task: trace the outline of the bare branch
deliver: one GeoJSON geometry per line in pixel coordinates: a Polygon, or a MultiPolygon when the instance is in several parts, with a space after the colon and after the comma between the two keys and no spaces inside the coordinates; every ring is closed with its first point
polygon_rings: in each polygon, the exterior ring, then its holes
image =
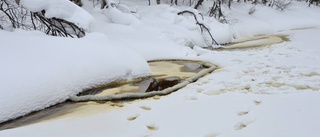
{"type": "Polygon", "coordinates": [[[200,27],[202,34],[204,29],[207,33],[208,32],[209,35],[212,41],[211,45],[212,44],[219,45],[213,37],[208,27],[202,23],[199,22],[197,18],[196,14],[190,11],[184,10],[186,11],[182,11],[176,14],[178,15],[182,15],[186,13],[193,15],[193,16],[195,20],[197,25],[200,25],[198,26],[200,27]]]}

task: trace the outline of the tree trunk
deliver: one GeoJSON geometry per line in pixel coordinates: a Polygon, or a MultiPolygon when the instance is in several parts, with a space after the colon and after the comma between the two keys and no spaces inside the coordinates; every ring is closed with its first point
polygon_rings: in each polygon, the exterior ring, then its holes
{"type": "Polygon", "coordinates": [[[107,0],[102,0],[101,3],[101,9],[104,9],[105,7],[108,8],[108,4],[107,0]]]}
{"type": "Polygon", "coordinates": [[[262,2],[265,6],[267,2],[267,0],[262,0],[262,2]]]}
{"type": "Polygon", "coordinates": [[[179,0],[171,0],[171,4],[173,4],[177,5],[177,1],[179,0]]]}
{"type": "Polygon", "coordinates": [[[16,5],[20,5],[20,0],[15,0],[15,2],[18,4],[16,5]]]}
{"type": "Polygon", "coordinates": [[[228,8],[231,9],[231,6],[232,0],[228,0],[228,8]]]}
{"type": "MultiPolygon", "coordinates": [[[[83,5],[81,0],[69,0],[76,4],[76,5],[80,6],[80,7],[84,5],[83,5]]],[[[17,1],[17,0],[16,0],[17,1]]],[[[18,1],[19,1],[19,0],[18,1]]]]}
{"type": "Polygon", "coordinates": [[[204,0],[198,0],[198,1],[194,8],[196,9],[202,4],[204,0]]]}

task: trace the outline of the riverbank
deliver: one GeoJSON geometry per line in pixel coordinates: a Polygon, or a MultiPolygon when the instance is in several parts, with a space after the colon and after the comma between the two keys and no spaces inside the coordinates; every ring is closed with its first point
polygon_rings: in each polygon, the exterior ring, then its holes
{"type": "Polygon", "coordinates": [[[136,4],[136,10],[139,16],[135,17],[133,24],[126,24],[128,20],[121,19],[132,19],[134,15],[121,12],[113,9],[107,12],[94,9],[88,10],[95,18],[95,28],[82,39],[74,39],[50,37],[38,32],[30,32],[18,30],[11,32],[0,31],[2,42],[0,46],[1,79],[2,95],[0,100],[2,121],[23,115],[32,111],[41,109],[65,100],[72,94],[73,95],[96,84],[103,84],[121,79],[129,79],[150,75],[150,71],[146,64],[148,60],[165,59],[190,59],[207,61],[222,67],[214,73],[168,96],[160,97],[155,100],[151,99],[124,103],[122,107],[110,110],[106,106],[106,110],[98,113],[90,113],[90,109],[84,111],[90,115],[60,119],[56,121],[48,121],[10,130],[0,131],[0,136],[70,136],[70,134],[78,136],[216,136],[318,136],[319,126],[316,122],[320,111],[318,106],[319,94],[319,40],[319,7],[309,7],[304,3],[295,1],[296,5],[282,12],[266,7],[257,7],[257,12],[251,16],[246,12],[251,8],[252,4],[234,4],[240,8],[231,9],[228,15],[234,22],[227,24],[218,23],[214,18],[206,18],[218,40],[229,42],[233,39],[264,34],[279,34],[288,35],[290,40],[282,43],[261,47],[250,48],[243,50],[207,50],[199,29],[191,16],[178,16],[177,12],[181,11],[180,7],[165,5],[157,5],[149,6],[136,4]],[[289,29],[312,28],[299,30],[289,29]]]}
{"type": "Polygon", "coordinates": [[[129,102],[123,103],[121,107],[117,107],[112,109],[106,109],[101,112],[74,117],[67,117],[53,121],[48,121],[24,127],[0,132],[1,136],[49,136],[60,131],[58,136],[69,136],[71,133],[78,136],[87,136],[89,135],[102,136],[141,136],[242,136],[254,135],[255,136],[294,136],[299,135],[318,136],[319,126],[316,120],[319,114],[318,106],[316,102],[320,99],[319,88],[320,64],[314,62],[319,62],[318,52],[320,49],[316,46],[320,41],[316,38],[320,33],[320,29],[313,29],[311,30],[300,30],[286,31],[285,34],[289,35],[290,41],[265,47],[243,50],[221,51],[213,51],[203,50],[199,56],[203,60],[210,60],[215,63],[217,59],[224,58],[224,67],[216,71],[212,74],[168,96],[160,97],[156,100],[152,99],[129,102]],[[303,43],[308,44],[307,48],[303,43]]]}

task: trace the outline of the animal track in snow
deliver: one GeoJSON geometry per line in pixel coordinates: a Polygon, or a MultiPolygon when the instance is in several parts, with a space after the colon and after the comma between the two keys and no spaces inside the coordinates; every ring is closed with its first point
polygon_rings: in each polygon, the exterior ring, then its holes
{"type": "Polygon", "coordinates": [[[238,112],[238,115],[241,116],[249,114],[249,111],[242,111],[238,112]]]}
{"type": "Polygon", "coordinates": [[[132,121],[139,117],[140,115],[141,114],[136,114],[127,118],[128,121],[132,121]]]}
{"type": "Polygon", "coordinates": [[[206,137],[217,137],[221,134],[219,132],[215,132],[213,133],[211,133],[204,136],[206,137]]]}
{"type": "Polygon", "coordinates": [[[234,126],[235,131],[236,130],[240,130],[246,127],[247,127],[247,125],[241,122],[240,122],[234,126]]]}
{"type": "Polygon", "coordinates": [[[254,102],[255,105],[259,105],[263,102],[259,99],[255,99],[254,102]]]}
{"type": "Polygon", "coordinates": [[[140,106],[141,109],[147,110],[151,110],[153,108],[146,106],[140,106]]]}
{"type": "Polygon", "coordinates": [[[162,97],[157,95],[151,98],[154,98],[152,99],[158,100],[162,97]]]}
{"type": "Polygon", "coordinates": [[[159,127],[152,123],[151,124],[147,124],[146,126],[149,130],[154,131],[158,130],[159,128],[159,127]]]}
{"type": "Polygon", "coordinates": [[[253,120],[244,120],[241,122],[237,123],[234,127],[235,130],[240,130],[247,127],[249,124],[253,123],[253,120]]]}
{"type": "Polygon", "coordinates": [[[250,107],[248,106],[242,106],[240,112],[239,110],[237,114],[239,115],[237,116],[243,116],[249,114],[250,110],[250,107]]]}
{"type": "Polygon", "coordinates": [[[197,89],[198,94],[199,93],[203,92],[203,89],[197,89]]]}
{"type": "Polygon", "coordinates": [[[192,95],[186,95],[184,98],[184,99],[189,100],[198,100],[198,98],[196,96],[192,95]]]}
{"type": "Polygon", "coordinates": [[[124,107],[124,105],[123,104],[115,103],[111,103],[110,106],[117,107],[124,107]]]}

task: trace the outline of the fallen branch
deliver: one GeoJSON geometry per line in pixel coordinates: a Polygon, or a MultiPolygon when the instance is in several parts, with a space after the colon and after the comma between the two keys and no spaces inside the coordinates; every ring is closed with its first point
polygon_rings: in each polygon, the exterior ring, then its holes
{"type": "Polygon", "coordinates": [[[160,96],[167,95],[176,91],[179,89],[180,89],[195,81],[209,73],[210,73],[216,69],[216,66],[212,64],[208,63],[205,63],[204,66],[210,68],[204,69],[202,70],[195,75],[176,85],[172,87],[167,88],[161,91],[157,91],[142,93],[130,93],[113,95],[99,96],[92,95],[78,96],[70,96],[70,100],[76,102],[95,101],[108,101],[121,100],[138,99],[151,97],[159,95],[157,96],[160,96]]]}
{"type": "Polygon", "coordinates": [[[197,25],[199,25],[200,28],[202,33],[205,31],[203,30],[207,31],[212,41],[211,44],[212,45],[214,44],[220,46],[213,37],[208,27],[202,23],[199,22],[196,15],[194,15],[196,14],[190,11],[185,10],[185,11],[178,12],[177,15],[182,15],[186,13],[193,15],[193,16],[195,20],[197,25]]]}

